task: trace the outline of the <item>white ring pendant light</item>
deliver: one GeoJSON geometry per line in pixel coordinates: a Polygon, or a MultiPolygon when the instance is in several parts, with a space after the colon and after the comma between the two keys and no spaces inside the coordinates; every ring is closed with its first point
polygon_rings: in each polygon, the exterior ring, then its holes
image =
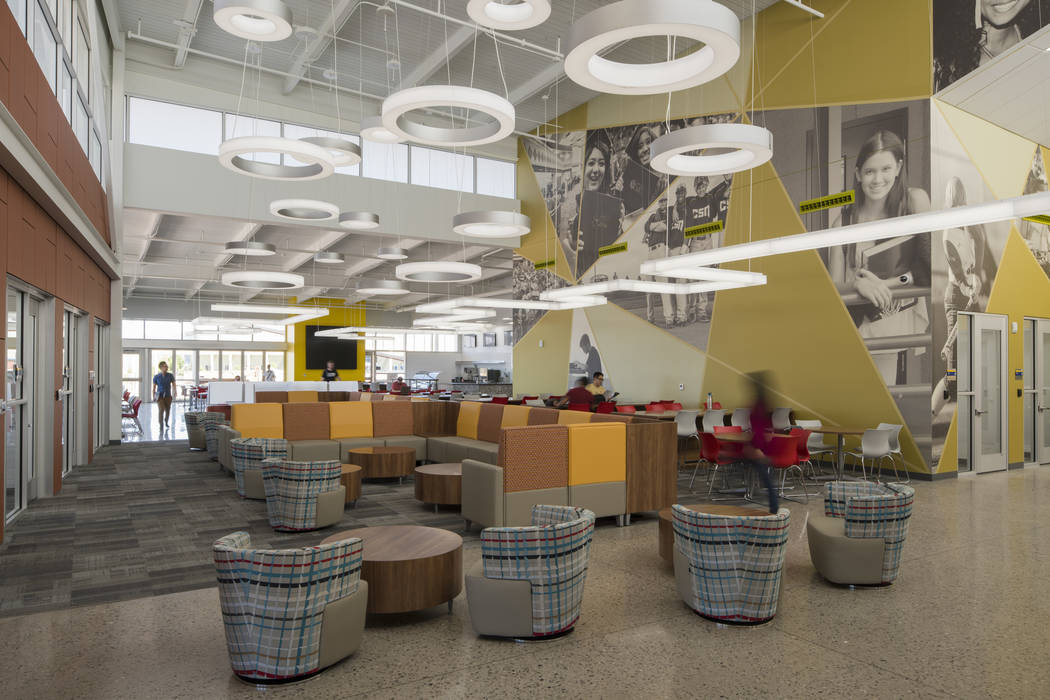
{"type": "Polygon", "coordinates": [[[303,287],[305,281],[302,275],[290,273],[273,271],[242,270],[223,273],[221,280],[223,285],[240,288],[257,289],[291,289],[303,287]]]}
{"type": "Polygon", "coordinates": [[[770,160],[773,154],[772,133],[761,126],[746,124],[706,124],[671,131],[653,141],[650,146],[651,159],[650,164],[655,171],[678,176],[707,176],[733,173],[756,167],[770,160]]]}
{"type": "Polygon", "coordinates": [[[421,282],[446,282],[469,283],[481,279],[482,273],[480,266],[471,263],[438,261],[404,263],[397,266],[395,272],[397,278],[404,281],[421,282]]]}
{"type": "Polygon", "coordinates": [[[380,247],[377,253],[377,258],[385,260],[403,260],[408,258],[407,253],[401,247],[380,247]]]}
{"type": "Polygon", "coordinates": [[[213,19],[218,26],[234,36],[254,41],[279,41],[291,36],[293,30],[291,9],[279,0],[214,0],[213,19]]]}
{"type": "Polygon", "coordinates": [[[340,264],[346,261],[342,253],[327,251],[319,251],[314,254],[313,258],[314,262],[321,264],[340,264]]]}
{"type": "Polygon", "coordinates": [[[319,136],[315,137],[304,137],[298,140],[311,144],[316,145],[327,150],[330,158],[336,167],[345,167],[357,165],[362,161],[360,146],[346,139],[330,136],[319,136]]]}
{"type": "Polygon", "coordinates": [[[516,212],[498,211],[475,211],[457,214],[453,220],[453,230],[461,235],[480,238],[502,238],[525,235],[531,230],[531,221],[528,216],[516,212]]]}
{"type": "Polygon", "coordinates": [[[312,222],[334,220],[339,216],[339,209],[336,205],[318,200],[300,199],[285,199],[272,201],[268,210],[273,216],[287,220],[312,222]]]}
{"type": "Polygon", "coordinates": [[[371,230],[379,227],[380,223],[379,216],[373,212],[355,211],[342,212],[339,216],[339,226],[352,230],[371,230]]]}
{"type": "Polygon", "coordinates": [[[219,150],[219,162],[225,167],[237,173],[265,179],[304,181],[325,178],[334,172],[335,165],[328,150],[319,146],[299,140],[280,137],[258,136],[246,136],[228,139],[221,144],[219,150]],[[251,153],[266,153],[283,154],[304,165],[283,165],[252,160],[243,156],[251,153]]]}
{"type": "Polygon", "coordinates": [[[382,123],[385,128],[402,139],[424,145],[451,147],[477,146],[502,140],[514,132],[516,114],[514,106],[507,100],[493,93],[475,88],[449,85],[427,85],[402,90],[391,95],[384,100],[382,108],[382,123]],[[495,121],[473,126],[455,127],[432,126],[411,118],[410,113],[417,110],[441,109],[450,107],[473,110],[487,115],[495,121]]]}
{"type": "Polygon", "coordinates": [[[361,125],[361,137],[369,141],[379,143],[392,144],[401,143],[403,139],[386,128],[383,124],[381,116],[376,115],[363,118],[361,125]]]}
{"type": "Polygon", "coordinates": [[[276,254],[276,246],[272,244],[258,241],[237,241],[226,243],[224,251],[226,254],[249,256],[254,257],[271,256],[276,254]]]}
{"type": "Polygon", "coordinates": [[[360,280],[357,290],[360,294],[395,296],[407,294],[410,290],[405,287],[401,282],[394,280],[360,280]]]}
{"type": "Polygon", "coordinates": [[[711,0],[621,0],[588,13],[571,25],[564,63],[565,73],[579,85],[603,93],[634,95],[666,93],[698,86],[722,75],[735,65],[740,55],[740,21],[733,11],[711,0]],[[600,54],[626,41],[647,37],[679,37],[704,43],[703,47],[677,59],[652,63],[623,63],[604,58],[600,54]]]}
{"type": "Polygon", "coordinates": [[[493,0],[469,0],[466,10],[468,15],[475,23],[488,28],[500,30],[523,30],[538,26],[548,19],[551,13],[551,5],[549,0],[520,0],[513,2],[504,3],[493,0]]]}

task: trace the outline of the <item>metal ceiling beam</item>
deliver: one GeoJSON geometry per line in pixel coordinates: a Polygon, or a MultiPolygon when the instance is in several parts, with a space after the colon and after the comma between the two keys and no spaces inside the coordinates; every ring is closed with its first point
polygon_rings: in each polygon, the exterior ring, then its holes
{"type": "Polygon", "coordinates": [[[285,79],[282,88],[283,95],[291,93],[299,83],[312,63],[318,60],[327,50],[343,27],[353,14],[362,4],[359,0],[336,0],[332,9],[320,27],[317,28],[318,36],[315,40],[304,42],[301,48],[296,52],[290,73],[285,79]]]}
{"type": "Polygon", "coordinates": [[[407,89],[424,83],[444,67],[461,51],[472,41],[477,32],[474,27],[460,26],[445,41],[443,37],[438,46],[401,80],[401,89],[407,89]]]}
{"type": "MultiPolygon", "coordinates": [[[[250,239],[262,228],[263,224],[249,222],[244,225],[239,233],[234,236],[231,241],[243,242],[250,239]]],[[[216,271],[231,260],[233,256],[225,253],[221,253],[216,256],[214,260],[214,267],[216,271]]],[[[187,300],[192,299],[211,279],[201,280],[184,295],[187,300]]]]}
{"type": "MultiPolygon", "coordinates": [[[[152,216],[152,221],[149,227],[149,230],[144,240],[143,246],[135,262],[142,263],[147,255],[152,242],[156,238],[161,224],[165,215],[159,212],[155,212],[152,216]]],[[[134,291],[136,285],[139,279],[138,275],[131,277],[127,285],[129,294],[134,291]]]]}
{"type": "MultiPolygon", "coordinates": [[[[559,62],[554,62],[509,92],[508,100],[516,106],[547,89],[551,85],[556,84],[564,74],[563,63],[559,62]]],[[[558,115],[552,115],[555,120],[558,115]]]]}
{"type": "Polygon", "coordinates": [[[205,0],[187,0],[182,18],[174,21],[179,30],[179,34],[176,41],[177,47],[173,65],[177,68],[182,68],[185,64],[188,54],[188,49],[197,31],[197,23],[205,0]]]}
{"type": "MultiPolygon", "coordinates": [[[[348,236],[351,232],[344,230],[332,230],[324,233],[313,246],[318,251],[324,250],[342,240],[348,236]]],[[[287,272],[292,272],[313,259],[314,252],[304,252],[293,256],[281,267],[282,271],[287,272]]],[[[243,301],[248,301],[267,290],[253,290],[244,297],[243,301]]],[[[326,264],[321,267],[329,267],[326,264]]],[[[333,268],[337,266],[332,265],[333,268]]]]}

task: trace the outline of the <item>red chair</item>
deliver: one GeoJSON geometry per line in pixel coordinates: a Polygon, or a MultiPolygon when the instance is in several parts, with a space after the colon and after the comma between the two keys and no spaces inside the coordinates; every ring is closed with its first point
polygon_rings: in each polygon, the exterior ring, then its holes
{"type": "Polygon", "coordinates": [[[130,409],[126,411],[122,411],[121,418],[124,419],[130,418],[137,427],[140,433],[142,432],[142,427],[138,415],[142,400],[136,396],[131,403],[130,409]]]}
{"type": "Polygon", "coordinates": [[[567,410],[591,412],[590,404],[586,403],[574,403],[570,402],[568,405],[567,410]]]}
{"type": "Polygon", "coordinates": [[[672,403],[666,405],[667,410],[678,411],[682,411],[683,407],[681,403],[676,402],[672,403]]]}
{"type": "Polygon", "coordinates": [[[632,405],[626,405],[622,406],[618,405],[616,407],[616,412],[626,414],[636,414],[636,408],[632,405]]]}
{"type": "MultiPolygon", "coordinates": [[[[742,455],[742,446],[719,441],[713,433],[699,433],[701,441],[701,459],[710,468],[708,499],[711,499],[714,481],[719,469],[740,462],[742,455]]],[[[690,482],[689,490],[692,490],[693,482],[700,465],[699,460],[690,482]]],[[[725,486],[725,477],[723,477],[723,485],[725,486]]]]}
{"type": "Polygon", "coordinates": [[[664,405],[660,403],[651,403],[646,406],[645,413],[663,413],[667,410],[664,405]]]}
{"type": "Polygon", "coordinates": [[[509,397],[505,396],[497,396],[492,398],[491,403],[494,404],[498,404],[507,405],[509,401],[509,397]]]}
{"type": "Polygon", "coordinates": [[[718,434],[725,433],[739,433],[744,431],[741,426],[734,425],[730,426],[720,426],[716,425],[714,428],[714,433],[718,434]]]}
{"type": "Polygon", "coordinates": [[[595,411],[596,413],[605,414],[610,414],[615,412],[616,406],[615,402],[602,402],[597,405],[595,411]]]}
{"type": "Polygon", "coordinates": [[[127,401],[130,397],[130,393],[126,388],[123,392],[122,397],[122,401],[127,401]]]}
{"type": "Polygon", "coordinates": [[[718,402],[713,402],[712,407],[714,409],[718,409],[718,410],[722,409],[722,405],[718,402]]]}
{"type": "Polygon", "coordinates": [[[772,469],[779,470],[781,474],[780,485],[780,497],[784,499],[793,500],[784,495],[784,490],[787,473],[792,470],[797,470],[798,478],[798,484],[805,498],[805,502],[808,503],[808,493],[806,492],[802,469],[799,465],[799,437],[795,435],[774,435],[765,452],[766,457],[772,469]]]}
{"type": "Polygon", "coordinates": [[[816,478],[816,469],[811,460],[811,456],[808,448],[808,444],[812,431],[805,429],[796,427],[791,429],[789,434],[797,438],[798,455],[797,460],[797,464],[801,467],[804,465],[808,465],[811,477],[816,478]]]}

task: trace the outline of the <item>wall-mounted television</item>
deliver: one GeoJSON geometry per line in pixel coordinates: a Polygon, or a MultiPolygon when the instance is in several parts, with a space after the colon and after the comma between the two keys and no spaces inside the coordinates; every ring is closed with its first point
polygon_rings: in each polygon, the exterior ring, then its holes
{"type": "Polygon", "coordinates": [[[334,361],[337,370],[356,370],[358,366],[358,346],[359,340],[346,340],[332,337],[316,336],[317,332],[336,328],[340,326],[312,326],[305,327],[305,361],[307,370],[324,370],[328,361],[334,361]]]}

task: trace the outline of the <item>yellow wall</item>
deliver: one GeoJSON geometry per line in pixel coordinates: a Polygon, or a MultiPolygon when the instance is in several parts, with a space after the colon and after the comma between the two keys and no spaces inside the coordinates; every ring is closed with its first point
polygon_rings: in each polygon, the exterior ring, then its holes
{"type": "Polygon", "coordinates": [[[561,395],[567,390],[569,351],[573,311],[552,311],[543,316],[522,338],[518,339],[513,348],[513,378],[514,392],[534,394],[545,393],[561,395]]]}
{"type": "MultiPolygon", "coordinates": [[[[321,370],[307,370],[305,366],[306,361],[305,342],[305,328],[310,325],[331,326],[366,326],[366,313],[363,303],[345,307],[343,300],[318,298],[307,301],[301,306],[316,306],[330,309],[328,316],[297,324],[293,328],[293,347],[289,362],[294,368],[294,381],[320,381],[321,370]]],[[[342,381],[365,381],[365,345],[363,337],[357,344],[358,356],[357,369],[353,370],[337,367],[342,381]]]]}

